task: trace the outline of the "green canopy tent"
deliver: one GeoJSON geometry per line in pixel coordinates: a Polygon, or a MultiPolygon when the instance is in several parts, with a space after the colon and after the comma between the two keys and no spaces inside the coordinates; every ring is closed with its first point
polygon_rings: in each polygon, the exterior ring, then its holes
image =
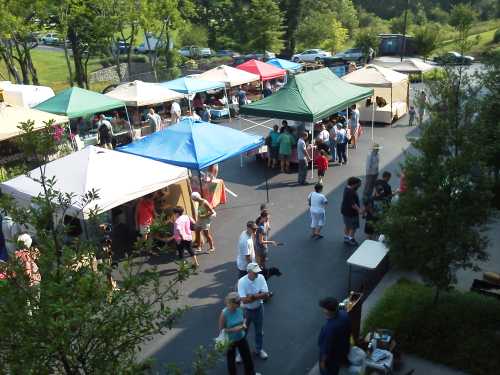
{"type": "Polygon", "coordinates": [[[75,87],[71,87],[59,93],[55,96],[39,104],[35,107],[36,109],[51,113],[68,116],[70,118],[75,118],[106,111],[116,108],[125,107],[125,103],[119,100],[111,98],[105,95],[95,92],[75,87]]]}
{"type": "MultiPolygon", "coordinates": [[[[274,118],[315,123],[325,118],[367,98],[373,96],[374,90],[370,88],[362,87],[347,83],[339,78],[329,68],[324,68],[293,76],[282,89],[270,96],[258,101],[240,107],[240,114],[259,117],[274,118]]],[[[372,140],[373,138],[373,121],[372,123],[372,140]]]]}
{"type": "Polygon", "coordinates": [[[290,79],[286,85],[276,93],[261,100],[242,106],[239,113],[254,116],[310,122],[317,122],[356,103],[373,95],[373,89],[352,85],[340,79],[329,68],[325,68],[296,75],[290,79]]]}

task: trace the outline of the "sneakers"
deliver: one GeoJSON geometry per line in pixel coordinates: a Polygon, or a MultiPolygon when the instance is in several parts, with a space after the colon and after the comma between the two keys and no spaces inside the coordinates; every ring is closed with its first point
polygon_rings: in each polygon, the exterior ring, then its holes
{"type": "Polygon", "coordinates": [[[263,350],[261,350],[261,351],[257,353],[257,355],[260,359],[265,360],[268,358],[268,354],[263,350]]]}
{"type": "Polygon", "coordinates": [[[239,351],[236,356],[236,360],[235,358],[236,363],[242,363],[242,358],[240,354],[239,355],[239,351]]]}

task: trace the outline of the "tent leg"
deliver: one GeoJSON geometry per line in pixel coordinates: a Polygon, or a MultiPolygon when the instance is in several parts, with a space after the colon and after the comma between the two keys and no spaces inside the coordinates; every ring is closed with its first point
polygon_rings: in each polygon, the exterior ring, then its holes
{"type": "Polygon", "coordinates": [[[134,139],[134,134],[132,125],[129,115],[128,111],[127,106],[124,106],[127,119],[128,123],[129,123],[129,127],[130,133],[132,140],[134,139]]]}
{"type": "Polygon", "coordinates": [[[244,155],[240,154],[240,168],[243,168],[243,156],[244,155]]]}
{"type": "Polygon", "coordinates": [[[315,141],[314,134],[314,122],[312,122],[312,128],[311,151],[311,181],[315,180],[314,179],[314,145],[315,141]]]}
{"type": "Polygon", "coordinates": [[[391,112],[390,127],[392,127],[393,117],[392,113],[393,107],[393,92],[392,83],[391,86],[391,112]]]}
{"type": "Polygon", "coordinates": [[[203,189],[201,173],[201,172],[198,168],[198,178],[200,189],[200,194],[202,198],[204,198],[203,189]]]}
{"type": "Polygon", "coordinates": [[[192,111],[191,102],[190,98],[188,96],[188,105],[189,111],[191,114],[192,115],[193,115],[192,111]]]}
{"type": "Polygon", "coordinates": [[[372,101],[372,112],[371,129],[371,135],[372,143],[374,140],[374,126],[375,108],[375,103],[376,102],[372,101]]]}
{"type": "Polygon", "coordinates": [[[224,88],[224,92],[226,100],[226,105],[227,105],[229,121],[231,122],[231,118],[230,109],[229,99],[227,94],[227,90],[225,86],[224,88]]]}
{"type": "Polygon", "coordinates": [[[264,169],[265,180],[266,192],[266,203],[268,203],[270,202],[269,195],[269,187],[268,176],[267,169],[265,166],[264,169]]]}

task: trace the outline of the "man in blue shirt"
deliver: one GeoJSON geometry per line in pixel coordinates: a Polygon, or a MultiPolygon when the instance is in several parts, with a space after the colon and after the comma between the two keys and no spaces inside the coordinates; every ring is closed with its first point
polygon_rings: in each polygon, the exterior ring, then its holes
{"type": "Polygon", "coordinates": [[[321,375],[337,375],[342,364],[347,363],[347,358],[350,348],[351,323],[348,315],[346,311],[338,309],[338,301],[334,298],[329,297],[321,300],[318,305],[322,308],[327,320],[325,324],[322,328],[318,339],[318,343],[320,351],[320,371],[321,375]]]}

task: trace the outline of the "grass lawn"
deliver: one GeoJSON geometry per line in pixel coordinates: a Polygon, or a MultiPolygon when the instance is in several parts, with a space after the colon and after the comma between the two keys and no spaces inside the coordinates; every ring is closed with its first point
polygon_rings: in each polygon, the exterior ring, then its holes
{"type": "MultiPolygon", "coordinates": [[[[500,19],[495,20],[491,20],[484,23],[478,23],[471,31],[471,35],[468,39],[472,45],[471,49],[466,53],[477,57],[485,52],[490,51],[500,50],[500,43],[493,43],[493,37],[496,30],[500,28],[500,19]]],[[[438,48],[433,51],[433,55],[440,55],[447,52],[458,49],[455,40],[447,40],[442,42],[438,48]]]]}
{"type": "MultiPolygon", "coordinates": [[[[68,78],[68,71],[63,51],[59,51],[39,49],[35,49],[31,51],[35,67],[37,70],[41,86],[42,85],[51,87],[56,93],[68,87],[69,87],[68,78]]],[[[89,61],[88,68],[89,72],[95,71],[101,67],[96,58],[89,61]]],[[[3,76],[7,77],[6,67],[0,63],[0,72],[3,76]]]]}
{"type": "Polygon", "coordinates": [[[365,333],[376,328],[385,328],[394,330],[402,351],[415,354],[423,358],[477,375],[490,375],[499,373],[500,363],[500,301],[494,298],[471,292],[463,293],[455,292],[443,293],[437,305],[433,305],[434,290],[421,284],[402,280],[387,290],[382,298],[371,311],[363,327],[365,333]]]}

